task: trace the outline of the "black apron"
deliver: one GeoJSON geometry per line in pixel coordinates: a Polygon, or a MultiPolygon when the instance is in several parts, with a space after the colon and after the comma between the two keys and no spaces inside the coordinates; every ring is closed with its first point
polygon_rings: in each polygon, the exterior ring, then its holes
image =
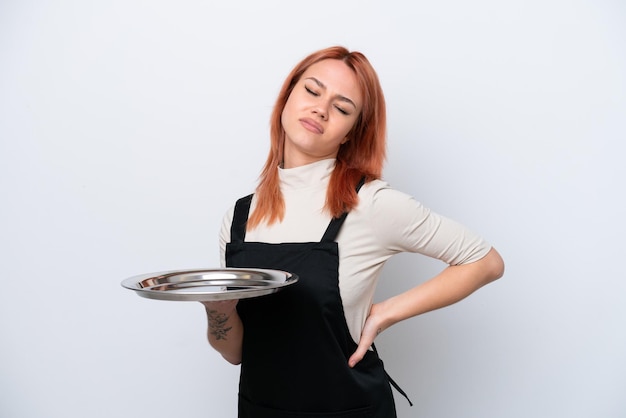
{"type": "Polygon", "coordinates": [[[358,347],[351,336],[346,322],[338,284],[339,253],[336,237],[347,214],[332,220],[320,242],[270,244],[259,242],[244,242],[252,194],[237,201],[231,231],[231,242],[226,245],[226,267],[267,268],[289,271],[298,275],[299,281],[274,294],[238,301],[237,310],[244,326],[243,347],[239,391],[239,418],[290,418],[297,417],[394,418],[396,414],[390,381],[376,352],[369,350],[363,359],[353,368],[348,367],[348,359],[358,347]]]}

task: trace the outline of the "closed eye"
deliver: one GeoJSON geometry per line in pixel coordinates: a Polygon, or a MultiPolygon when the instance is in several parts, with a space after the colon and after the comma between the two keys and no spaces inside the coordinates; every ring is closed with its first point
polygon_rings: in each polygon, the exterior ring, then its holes
{"type": "Polygon", "coordinates": [[[314,96],[319,96],[319,93],[316,92],[311,89],[305,85],[304,87],[308,93],[309,93],[314,96]]]}
{"type": "Polygon", "coordinates": [[[344,109],[342,107],[336,106],[334,107],[341,113],[345,115],[349,115],[349,112],[348,112],[344,109]]]}

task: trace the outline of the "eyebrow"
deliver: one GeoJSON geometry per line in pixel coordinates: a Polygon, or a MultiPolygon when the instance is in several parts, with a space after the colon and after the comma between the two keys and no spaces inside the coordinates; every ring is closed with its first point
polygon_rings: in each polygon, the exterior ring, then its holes
{"type": "MultiPolygon", "coordinates": [[[[358,109],[356,105],[352,100],[345,96],[337,94],[336,97],[338,100],[349,103],[350,104],[356,109],[358,109]]],[[[320,88],[322,88],[326,89],[326,87],[321,81],[314,77],[309,77],[304,80],[310,80],[317,84],[320,88]]]]}

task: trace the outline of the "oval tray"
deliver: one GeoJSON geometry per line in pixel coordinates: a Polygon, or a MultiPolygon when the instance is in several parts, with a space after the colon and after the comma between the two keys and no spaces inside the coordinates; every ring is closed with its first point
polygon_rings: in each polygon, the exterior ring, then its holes
{"type": "Polygon", "coordinates": [[[133,276],[122,281],[121,285],[125,288],[132,290],[143,297],[153,299],[177,301],[212,301],[251,298],[274,293],[289,285],[297,282],[298,278],[295,274],[279,270],[263,269],[231,268],[215,269],[177,270],[133,276]]]}

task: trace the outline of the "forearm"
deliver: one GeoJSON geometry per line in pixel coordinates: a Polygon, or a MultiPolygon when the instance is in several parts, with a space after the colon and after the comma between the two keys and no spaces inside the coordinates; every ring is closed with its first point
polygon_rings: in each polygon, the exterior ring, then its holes
{"type": "Polygon", "coordinates": [[[461,300],[486,284],[502,276],[504,269],[504,264],[500,256],[495,249],[491,249],[489,253],[482,259],[474,263],[449,267],[433,278],[403,293],[376,304],[372,306],[370,313],[365,323],[357,349],[349,359],[348,363],[352,368],[362,359],[378,334],[396,323],[408,318],[450,305],[461,300]]]}
{"type": "Polygon", "coordinates": [[[233,305],[231,309],[224,309],[225,302],[204,303],[207,316],[208,324],[207,335],[210,345],[224,357],[229,362],[233,364],[237,364],[241,363],[241,358],[243,334],[243,325],[239,316],[233,305]]]}
{"type": "Polygon", "coordinates": [[[501,277],[504,270],[504,264],[500,256],[495,249],[491,249],[489,253],[479,261],[468,264],[448,267],[435,277],[403,293],[393,297],[372,307],[380,312],[382,321],[381,330],[405,319],[451,305],[465,298],[481,287],[501,277]]]}

